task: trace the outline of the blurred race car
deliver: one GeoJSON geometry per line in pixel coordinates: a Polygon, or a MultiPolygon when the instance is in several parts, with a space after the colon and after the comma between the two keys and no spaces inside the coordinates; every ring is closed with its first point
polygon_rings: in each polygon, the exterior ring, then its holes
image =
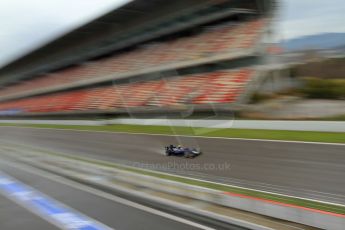
{"type": "Polygon", "coordinates": [[[193,158],[201,154],[201,151],[194,148],[187,148],[180,146],[175,147],[177,146],[170,145],[165,147],[165,155],[168,156],[180,156],[188,158],[193,158]]]}

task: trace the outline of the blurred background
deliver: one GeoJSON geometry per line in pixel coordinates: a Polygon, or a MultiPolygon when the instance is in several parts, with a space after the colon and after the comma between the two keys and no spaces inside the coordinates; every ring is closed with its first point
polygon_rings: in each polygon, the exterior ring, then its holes
{"type": "Polygon", "coordinates": [[[238,118],[263,119],[344,119],[344,69],[343,65],[344,45],[344,4],[339,0],[331,3],[323,1],[263,1],[259,3],[253,1],[217,2],[208,1],[196,3],[173,3],[169,10],[155,2],[145,4],[127,1],[77,1],[67,3],[63,1],[46,2],[34,0],[25,2],[5,1],[1,3],[1,14],[6,19],[1,22],[0,50],[1,114],[15,113],[23,117],[33,113],[48,116],[58,113],[62,116],[73,113],[116,116],[120,114],[134,116],[144,110],[166,116],[165,111],[174,112],[188,111],[192,106],[195,116],[198,112],[235,113],[238,118]],[[126,6],[135,7],[127,10],[126,6]]]}
{"type": "Polygon", "coordinates": [[[325,229],[344,230],[345,216],[345,4],[343,0],[123,0],[0,0],[0,229],[12,230],[25,229],[206,229],[325,229]]]}
{"type": "Polygon", "coordinates": [[[345,2],[341,0],[111,0],[25,0],[1,0],[0,8],[0,196],[0,229],[249,229],[343,229],[345,225],[345,161],[344,152],[345,134],[345,2]]]}

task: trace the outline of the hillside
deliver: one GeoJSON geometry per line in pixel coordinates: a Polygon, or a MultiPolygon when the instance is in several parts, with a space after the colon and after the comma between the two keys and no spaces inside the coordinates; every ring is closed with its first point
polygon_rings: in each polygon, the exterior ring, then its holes
{"type": "Polygon", "coordinates": [[[329,49],[339,47],[344,47],[345,45],[345,33],[325,33],[321,34],[306,36],[293,39],[287,40],[281,43],[281,47],[282,47],[287,51],[295,51],[311,49],[329,49]]]}

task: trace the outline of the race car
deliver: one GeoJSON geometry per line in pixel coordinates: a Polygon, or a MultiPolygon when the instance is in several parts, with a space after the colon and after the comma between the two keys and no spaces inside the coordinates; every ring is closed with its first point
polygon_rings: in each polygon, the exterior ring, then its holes
{"type": "Polygon", "coordinates": [[[201,154],[201,151],[194,148],[187,148],[180,146],[179,146],[170,145],[165,147],[165,155],[168,156],[180,156],[188,158],[193,158],[201,154]]]}

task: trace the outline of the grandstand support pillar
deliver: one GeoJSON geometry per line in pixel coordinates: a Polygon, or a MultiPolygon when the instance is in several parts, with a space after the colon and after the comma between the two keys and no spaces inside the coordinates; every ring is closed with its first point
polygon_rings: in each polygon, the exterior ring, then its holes
{"type": "Polygon", "coordinates": [[[265,1],[260,0],[256,0],[257,10],[262,14],[264,14],[271,13],[272,9],[273,7],[274,9],[273,3],[275,2],[272,0],[263,0],[265,1]]]}
{"type": "Polygon", "coordinates": [[[260,13],[263,13],[264,11],[264,7],[262,3],[264,1],[256,0],[256,2],[257,8],[260,13]]]}

